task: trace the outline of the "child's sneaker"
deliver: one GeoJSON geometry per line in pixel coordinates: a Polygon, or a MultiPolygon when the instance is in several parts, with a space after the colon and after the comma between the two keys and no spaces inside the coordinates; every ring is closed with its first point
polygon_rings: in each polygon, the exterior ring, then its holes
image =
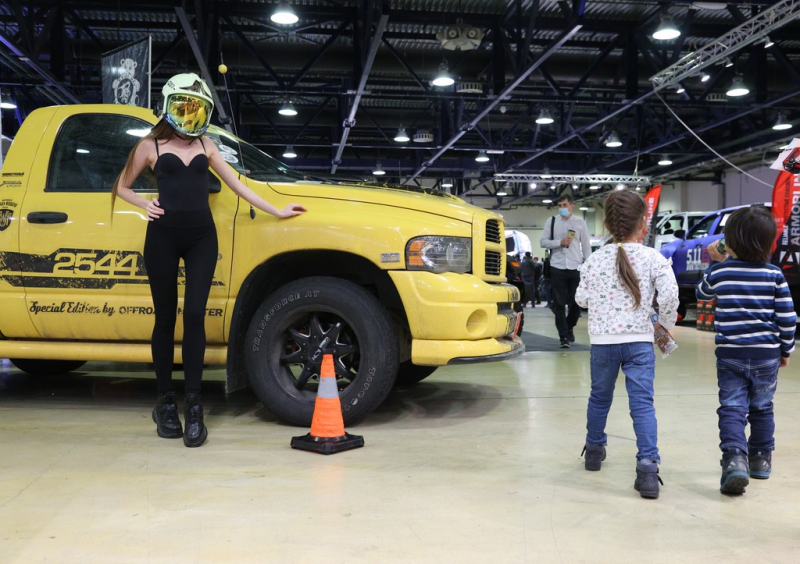
{"type": "Polygon", "coordinates": [[[731,448],[723,450],[723,455],[721,461],[722,471],[720,492],[727,494],[743,494],[747,485],[749,484],[749,474],[748,461],[743,451],[736,448],[731,448]]]}
{"type": "Polygon", "coordinates": [[[581,454],[583,457],[585,454],[585,469],[588,471],[599,471],[601,468],[601,462],[605,460],[606,456],[606,450],[604,445],[598,445],[586,442],[583,450],[581,454]]]}
{"type": "Polygon", "coordinates": [[[749,461],[749,476],[756,479],[768,479],[771,472],[771,451],[764,449],[757,449],[755,450],[751,450],[748,457],[749,461]]]}
{"type": "Polygon", "coordinates": [[[658,474],[658,467],[656,461],[648,459],[642,459],[637,461],[636,473],[637,475],[634,485],[634,489],[640,492],[641,497],[649,499],[657,499],[659,495],[659,483],[663,485],[663,482],[658,474]]]}

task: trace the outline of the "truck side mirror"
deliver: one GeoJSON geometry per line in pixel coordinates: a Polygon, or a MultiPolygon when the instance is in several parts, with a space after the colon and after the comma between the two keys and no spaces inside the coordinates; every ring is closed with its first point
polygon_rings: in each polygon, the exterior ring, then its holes
{"type": "Polygon", "coordinates": [[[674,236],[678,239],[685,239],[686,235],[686,231],[682,229],[681,229],[674,231],[674,236]]]}

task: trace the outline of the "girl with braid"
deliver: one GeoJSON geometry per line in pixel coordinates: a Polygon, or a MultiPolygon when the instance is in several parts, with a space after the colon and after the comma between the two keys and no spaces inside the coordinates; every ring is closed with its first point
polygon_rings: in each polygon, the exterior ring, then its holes
{"type": "Polygon", "coordinates": [[[620,368],[624,374],[638,450],[634,488],[645,498],[656,499],[659,493],[657,426],[654,404],[655,359],[654,348],[654,325],[651,319],[651,305],[656,294],[659,307],[659,323],[669,330],[673,328],[677,318],[678,288],[670,263],[658,252],[640,243],[646,227],[646,205],[640,195],[630,191],[615,191],[608,197],[605,209],[605,225],[614,240],[597,251],[581,266],[581,280],[574,298],[579,306],[588,308],[591,349],[591,392],[588,403],[586,440],[584,449],[586,470],[599,471],[606,456],[607,437],[605,430],[616,381],[620,368]]]}

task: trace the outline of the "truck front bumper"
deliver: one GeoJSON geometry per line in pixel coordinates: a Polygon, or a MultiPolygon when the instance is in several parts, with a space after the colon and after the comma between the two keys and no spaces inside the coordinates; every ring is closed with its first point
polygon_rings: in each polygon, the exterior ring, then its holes
{"type": "Polygon", "coordinates": [[[440,274],[416,271],[390,271],[390,275],[404,304],[412,340],[411,354],[413,364],[442,366],[450,363],[500,360],[524,352],[524,346],[519,339],[513,337],[517,316],[512,304],[520,299],[517,287],[504,283],[490,284],[474,275],[451,273],[440,274]]]}

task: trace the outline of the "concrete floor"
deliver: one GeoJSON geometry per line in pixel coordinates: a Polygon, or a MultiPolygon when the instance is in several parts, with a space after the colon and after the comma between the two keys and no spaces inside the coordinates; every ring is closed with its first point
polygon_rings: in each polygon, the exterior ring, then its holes
{"type": "MultiPolygon", "coordinates": [[[[771,479],[751,482],[744,497],[732,498],[720,495],[713,334],[681,326],[675,333],[681,349],[658,365],[656,388],[664,485],[657,501],[644,500],[633,490],[635,445],[623,386],[619,386],[609,420],[609,455],[600,473],[585,472],[581,457],[589,383],[589,352],[530,352],[507,363],[443,368],[413,389],[398,391],[364,423],[350,430],[366,437],[363,449],[326,457],[289,449],[290,438],[306,431],[278,424],[249,391],[226,397],[219,381],[203,384],[210,440],[200,449],[186,449],[180,441],[158,439],[150,415],[156,387],[143,366],[88,364],[76,375],[40,380],[23,375],[3,360],[0,364],[0,563],[274,562],[279,563],[356,562],[376,563],[657,562],[799,562],[800,550],[800,358],[781,373],[776,399],[777,445],[771,479]]],[[[555,337],[550,311],[527,309],[526,330],[555,337]]],[[[579,342],[587,342],[584,319],[576,332],[579,342]]],[[[210,379],[223,376],[218,368],[209,372],[210,379]]]]}

